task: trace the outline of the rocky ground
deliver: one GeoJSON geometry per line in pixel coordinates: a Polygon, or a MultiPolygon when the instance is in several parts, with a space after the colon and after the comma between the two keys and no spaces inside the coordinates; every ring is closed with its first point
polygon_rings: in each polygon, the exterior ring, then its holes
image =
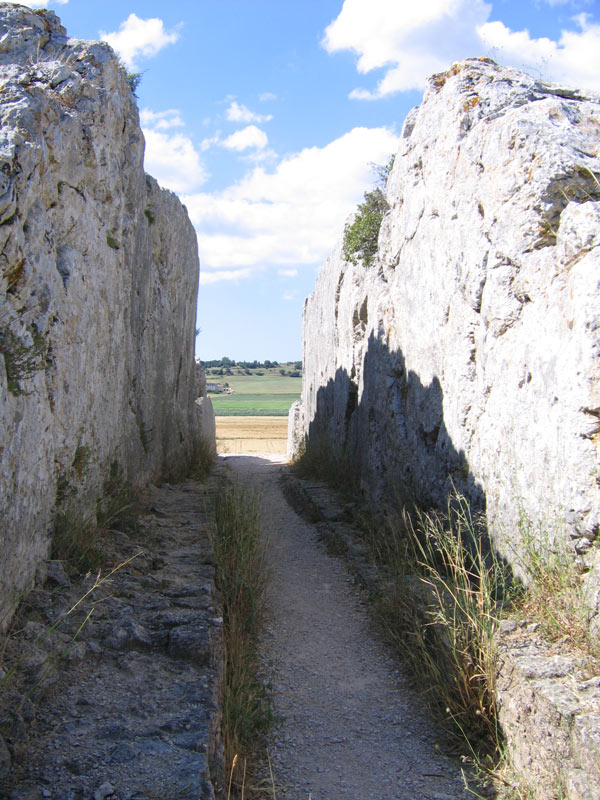
{"type": "Polygon", "coordinates": [[[372,800],[456,800],[467,797],[457,759],[445,753],[448,743],[424,711],[422,699],[410,689],[402,670],[385,651],[373,631],[373,625],[351,577],[342,561],[327,555],[318,527],[303,520],[285,500],[281,480],[281,462],[274,456],[254,457],[226,457],[232,478],[261,489],[263,497],[263,526],[271,557],[272,577],[268,591],[268,620],[264,640],[265,660],[273,687],[275,713],[281,720],[271,734],[270,754],[279,800],[357,800],[361,798],[372,800]]]}
{"type": "Polygon", "coordinates": [[[277,723],[270,736],[269,752],[278,800],[457,800],[472,796],[465,790],[459,758],[424,710],[423,698],[411,689],[401,666],[392,659],[376,636],[359,588],[370,576],[347,570],[347,563],[328,554],[324,541],[331,534],[353,547],[343,509],[322,485],[293,480],[279,456],[221,456],[218,474],[205,487],[192,482],[157,488],[147,497],[135,532],[111,531],[108,544],[116,570],[72,584],[59,562],[50,562],[46,583],[27,598],[18,617],[18,632],[8,640],[2,660],[2,727],[0,731],[0,800],[99,800],[210,799],[224,784],[220,757],[218,694],[222,656],[221,621],[208,536],[207,505],[223,470],[231,480],[259,489],[262,497],[262,522],[271,568],[264,647],[265,670],[272,687],[277,723]],[[301,504],[293,488],[309,497],[322,521],[311,522],[295,511],[301,504]]]}
{"type": "Polygon", "coordinates": [[[2,693],[3,715],[0,742],[0,799],[5,800],[93,800],[169,800],[214,798],[212,780],[219,771],[219,714],[217,703],[221,658],[221,620],[215,595],[205,510],[209,489],[191,482],[176,486],[164,485],[150,494],[134,535],[113,530],[108,537],[112,563],[125,564],[112,573],[105,569],[99,586],[94,575],[72,585],[59,561],[50,564],[47,582],[26,599],[19,616],[20,631],[8,640],[3,660],[2,693]]]}

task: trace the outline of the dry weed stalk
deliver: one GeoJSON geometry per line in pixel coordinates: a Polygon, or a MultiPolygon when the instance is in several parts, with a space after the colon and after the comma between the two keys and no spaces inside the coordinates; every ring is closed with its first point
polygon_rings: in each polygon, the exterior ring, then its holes
{"type": "Polygon", "coordinates": [[[363,525],[366,543],[372,558],[380,567],[384,587],[375,600],[375,608],[388,639],[406,658],[421,683],[425,677],[427,701],[443,714],[451,729],[467,742],[472,756],[478,751],[494,749],[498,741],[495,696],[495,656],[494,635],[500,608],[510,592],[510,583],[505,567],[491,550],[487,549],[483,521],[473,517],[465,497],[456,496],[450,501],[447,514],[404,509],[400,514],[388,514],[377,522],[368,521],[363,525]]]}
{"type": "MultiPolygon", "coordinates": [[[[68,655],[83,630],[95,611],[94,605],[87,612],[66,646],[61,646],[56,652],[50,653],[45,657],[39,669],[35,680],[22,694],[18,703],[11,713],[17,715],[21,714],[24,704],[42,687],[49,676],[68,655]]],[[[62,624],[88,600],[92,597],[97,590],[111,579],[113,575],[125,567],[142,553],[139,551],[113,567],[103,576],[99,570],[90,587],[45,630],[43,635],[44,639],[59,629],[62,624]]],[[[20,663],[14,663],[0,682],[0,690],[4,693],[12,683],[19,680],[20,663]]],[[[0,655],[0,665],[2,665],[4,656],[9,639],[20,634],[22,630],[14,630],[11,634],[7,634],[1,648],[0,655]]],[[[41,643],[41,634],[31,644],[32,651],[41,643]]]]}

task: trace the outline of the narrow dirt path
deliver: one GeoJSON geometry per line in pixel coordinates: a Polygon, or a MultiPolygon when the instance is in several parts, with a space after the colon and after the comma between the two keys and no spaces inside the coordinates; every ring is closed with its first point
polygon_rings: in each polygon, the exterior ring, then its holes
{"type": "Polygon", "coordinates": [[[272,671],[275,711],[281,721],[272,734],[271,756],[279,800],[410,800],[453,800],[472,796],[465,791],[457,762],[441,753],[431,721],[422,709],[422,701],[409,689],[406,679],[373,633],[373,626],[342,562],[327,555],[319,541],[316,527],[303,521],[286,502],[279,481],[282,464],[281,457],[228,456],[224,459],[234,480],[261,489],[263,496],[263,526],[272,559],[272,578],[268,592],[268,622],[264,640],[265,658],[272,671]]]}

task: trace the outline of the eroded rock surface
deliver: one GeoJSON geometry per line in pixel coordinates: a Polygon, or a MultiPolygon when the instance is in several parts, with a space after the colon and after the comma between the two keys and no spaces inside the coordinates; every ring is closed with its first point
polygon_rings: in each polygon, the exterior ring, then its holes
{"type": "Polygon", "coordinates": [[[125,72],[107,44],[69,39],[55,13],[0,3],[0,353],[0,511],[2,546],[0,573],[0,628],[5,626],[17,597],[32,585],[37,565],[48,555],[53,512],[60,497],[76,498],[80,509],[92,510],[113,463],[128,481],[139,485],[165,471],[180,469],[195,445],[201,416],[193,355],[198,267],[196,237],[185,210],[173,193],[161,189],[143,170],[144,145],[136,104],[125,72]]]}
{"type": "Polygon", "coordinates": [[[5,800],[32,800],[45,797],[85,800],[108,797],[118,800],[151,800],[155,798],[189,798],[214,800],[215,785],[224,783],[219,698],[223,658],[221,605],[215,587],[206,508],[215,483],[210,487],[189,482],[151,490],[134,531],[112,530],[105,545],[114,568],[71,583],[59,562],[54,562],[46,583],[29,594],[19,609],[20,628],[5,643],[0,711],[0,799],[5,800]]]}
{"type": "Polygon", "coordinates": [[[422,105],[409,114],[386,190],[390,208],[382,223],[377,256],[371,267],[345,262],[339,245],[322,270],[304,311],[304,373],[302,407],[295,410],[290,438],[292,453],[303,439],[344,456],[360,473],[363,488],[372,497],[407,495],[443,506],[454,486],[487,512],[490,530],[499,548],[519,573],[521,565],[521,532],[527,526],[545,547],[555,537],[573,545],[589,572],[590,602],[594,607],[600,583],[597,539],[600,509],[598,411],[600,404],[600,99],[558,86],[543,84],[523,73],[480,58],[458,62],[449,72],[432,77],[422,105]]]}

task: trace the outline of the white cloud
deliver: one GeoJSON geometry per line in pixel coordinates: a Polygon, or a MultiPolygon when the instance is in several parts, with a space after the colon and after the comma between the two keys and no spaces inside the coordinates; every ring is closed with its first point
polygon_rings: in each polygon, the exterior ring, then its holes
{"type": "Polygon", "coordinates": [[[296,269],[279,269],[278,274],[283,277],[297,277],[298,275],[298,270],[296,269]]]}
{"type": "Polygon", "coordinates": [[[100,31],[100,38],[109,43],[120,56],[127,67],[133,70],[136,66],[137,59],[141,57],[149,58],[154,56],[165,47],[176,42],[180,34],[176,31],[169,32],[165,30],[163,21],[157,18],[142,19],[132,12],[127,19],[121,23],[118,31],[108,33],[100,31]]]}
{"type": "Polygon", "coordinates": [[[170,109],[160,112],[155,112],[148,108],[145,108],[140,111],[140,120],[142,127],[151,127],[157,130],[168,130],[175,127],[183,127],[184,123],[181,117],[179,110],[175,109],[170,109]]]}
{"type": "Polygon", "coordinates": [[[262,149],[266,147],[268,143],[268,138],[265,132],[254,125],[249,125],[244,128],[232,134],[221,143],[225,148],[241,151],[250,148],[255,148],[262,149]]]}
{"type": "Polygon", "coordinates": [[[247,123],[256,122],[260,123],[269,121],[272,119],[272,115],[262,115],[253,112],[244,105],[233,100],[226,111],[226,117],[229,121],[238,122],[243,122],[247,123]]]}
{"type": "Polygon", "coordinates": [[[572,5],[576,8],[580,8],[583,6],[588,6],[593,4],[596,0],[540,0],[545,3],[551,6],[566,5],[572,5]]]}
{"type": "Polygon", "coordinates": [[[492,7],[481,0],[422,0],[418,3],[391,3],[387,0],[345,0],[340,14],[326,29],[323,44],[329,53],[350,49],[358,55],[357,70],[363,74],[378,68],[386,67],[387,71],[374,94],[365,90],[355,90],[353,96],[362,98],[383,96],[394,91],[423,88],[428,74],[447,68],[451,61],[464,56],[477,54],[479,48],[475,27],[487,21],[492,7]]]}
{"type": "Polygon", "coordinates": [[[424,88],[426,79],[432,73],[446,70],[452,61],[476,55],[491,55],[502,62],[539,72],[548,80],[564,81],[584,87],[600,89],[600,27],[583,14],[575,18],[578,28],[562,31],[559,41],[532,38],[528,31],[513,31],[500,22],[489,22],[492,6],[482,0],[421,0],[419,4],[391,3],[387,0],[345,0],[340,15],[327,27],[322,44],[331,53],[350,49],[357,54],[357,72],[364,74],[376,69],[386,69],[375,90],[357,87],[350,96],[359,99],[376,99],[398,91],[424,88]]]}
{"type": "MultiPolygon", "coordinates": [[[[344,221],[373,181],[371,163],[385,163],[398,147],[398,137],[386,128],[356,128],[322,148],[312,147],[283,159],[272,172],[256,166],[239,182],[220,192],[191,194],[182,197],[198,233],[200,256],[206,282],[226,279],[230,272],[238,274],[243,268],[251,271],[271,265],[285,270],[285,265],[316,265],[324,260],[342,231],[344,221]]],[[[297,271],[295,266],[288,273],[297,271]]]]}
{"type": "Polygon", "coordinates": [[[206,272],[201,269],[200,274],[200,284],[203,285],[224,281],[246,279],[251,277],[253,271],[249,269],[226,270],[218,271],[206,272]]]}
{"type": "Polygon", "coordinates": [[[276,151],[271,148],[261,149],[255,150],[247,154],[243,158],[247,161],[256,164],[274,163],[278,157],[276,151]]]}
{"type": "Polygon", "coordinates": [[[162,112],[155,112],[150,109],[143,109],[140,116],[146,143],[144,167],[147,172],[157,179],[162,186],[178,193],[197,191],[207,178],[206,171],[192,140],[184,133],[179,131],[171,132],[173,128],[181,128],[183,123],[178,110],[172,109],[162,112]]]}
{"type": "Polygon", "coordinates": [[[287,291],[285,292],[284,292],[281,299],[285,301],[290,301],[294,300],[296,296],[296,292],[293,292],[287,291]]]}
{"type": "Polygon", "coordinates": [[[265,102],[274,101],[277,99],[277,95],[271,92],[264,92],[259,95],[259,101],[261,102],[265,102]]]}
{"type": "Polygon", "coordinates": [[[203,139],[200,145],[200,151],[204,152],[212,147],[212,146],[220,144],[221,140],[220,139],[220,133],[218,132],[212,137],[207,137],[203,139]]]}
{"type": "Polygon", "coordinates": [[[532,39],[528,31],[513,32],[501,22],[491,22],[481,26],[478,31],[482,40],[498,50],[501,61],[539,71],[543,80],[562,82],[578,87],[600,92],[600,24],[591,23],[587,14],[581,14],[574,18],[579,30],[563,30],[558,42],[545,38],[532,39]]]}

